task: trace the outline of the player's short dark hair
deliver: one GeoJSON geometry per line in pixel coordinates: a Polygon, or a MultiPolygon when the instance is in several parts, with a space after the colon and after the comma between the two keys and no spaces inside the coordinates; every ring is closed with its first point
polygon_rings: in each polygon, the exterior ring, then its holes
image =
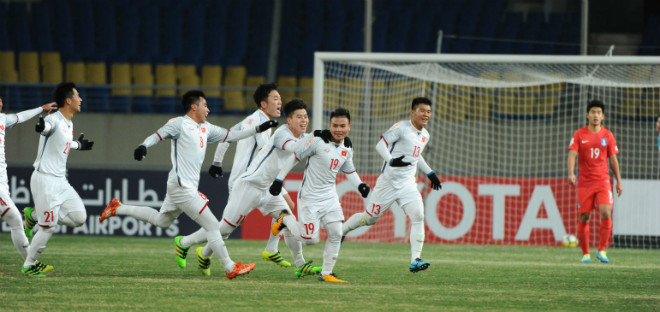
{"type": "Polygon", "coordinates": [[[586,111],[588,113],[593,107],[597,107],[601,108],[601,109],[604,114],[605,110],[605,107],[603,102],[599,100],[592,100],[588,103],[586,111]]]}
{"type": "Polygon", "coordinates": [[[425,97],[418,97],[413,99],[411,107],[411,110],[415,110],[420,104],[426,104],[430,106],[432,105],[431,100],[425,97]]]}
{"type": "Polygon", "coordinates": [[[260,103],[262,102],[260,101],[266,101],[271,91],[276,90],[277,90],[277,85],[274,83],[265,83],[267,84],[262,84],[258,86],[253,95],[253,99],[257,107],[259,108],[261,107],[260,103]]]}
{"type": "Polygon", "coordinates": [[[193,90],[186,92],[183,96],[182,100],[182,104],[185,112],[189,112],[190,108],[191,108],[192,104],[196,104],[199,102],[200,98],[206,98],[205,94],[200,90],[193,90]]]}
{"type": "Polygon", "coordinates": [[[73,90],[77,86],[72,82],[62,82],[57,85],[54,90],[53,95],[53,99],[57,104],[58,108],[63,107],[65,103],[67,98],[72,98],[74,94],[73,90]]]}
{"type": "Polygon", "coordinates": [[[350,112],[346,109],[341,107],[336,109],[331,113],[330,118],[331,119],[335,117],[346,117],[350,124],[350,112]]]}
{"type": "Polygon", "coordinates": [[[291,116],[296,110],[303,109],[307,110],[307,104],[301,99],[293,99],[284,105],[283,110],[286,118],[291,117],[291,116]]]}

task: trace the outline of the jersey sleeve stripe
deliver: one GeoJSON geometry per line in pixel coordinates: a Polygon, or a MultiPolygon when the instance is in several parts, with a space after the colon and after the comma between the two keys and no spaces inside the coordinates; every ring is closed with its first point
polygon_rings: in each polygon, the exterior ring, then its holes
{"type": "Polygon", "coordinates": [[[389,145],[389,144],[385,138],[381,135],[380,138],[385,142],[388,147],[389,145]]]}
{"type": "Polygon", "coordinates": [[[286,141],[282,144],[282,148],[280,149],[284,150],[285,145],[289,142],[294,140],[290,139],[286,141]]]}
{"type": "Polygon", "coordinates": [[[156,134],[158,137],[160,141],[162,141],[162,137],[161,136],[157,131],[156,134]]]}
{"type": "Polygon", "coordinates": [[[346,174],[351,174],[357,171],[355,170],[348,172],[343,172],[346,174]]]}
{"type": "Polygon", "coordinates": [[[231,130],[229,129],[227,129],[227,132],[226,137],[221,141],[224,142],[225,142],[231,130]]]}
{"type": "Polygon", "coordinates": [[[298,157],[296,152],[294,152],[294,156],[297,161],[301,161],[300,160],[298,157]]]}
{"type": "Polygon", "coordinates": [[[231,226],[235,228],[237,227],[237,226],[231,223],[225,218],[223,218],[223,221],[230,225],[231,226]]]}
{"type": "Polygon", "coordinates": [[[3,217],[4,217],[4,216],[10,209],[11,208],[7,208],[0,216],[0,218],[3,217]]]}

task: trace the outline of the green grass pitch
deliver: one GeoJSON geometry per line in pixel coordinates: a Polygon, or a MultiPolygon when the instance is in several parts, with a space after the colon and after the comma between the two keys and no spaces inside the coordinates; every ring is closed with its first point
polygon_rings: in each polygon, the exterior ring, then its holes
{"type": "MultiPolygon", "coordinates": [[[[337,275],[349,282],[344,284],[319,282],[316,277],[295,278],[292,268],[282,268],[260,258],[266,241],[228,240],[227,245],[233,261],[254,262],[258,265],[249,275],[228,281],[217,258],[213,260],[211,277],[201,276],[196,267],[196,258],[193,251],[188,260],[188,268],[180,269],[174,262],[173,239],[153,238],[54,235],[40,260],[56,267],[46,278],[28,278],[20,273],[21,258],[12,246],[10,234],[0,234],[0,311],[114,311],[137,310],[166,311],[326,311],[330,310],[351,311],[485,311],[660,311],[660,250],[610,249],[608,253],[611,263],[607,264],[598,263],[592,250],[592,264],[581,264],[579,248],[426,244],[422,256],[432,264],[428,270],[414,274],[408,272],[409,244],[345,242],[334,270],[337,275]]],[[[304,247],[306,259],[321,265],[324,241],[317,245],[304,247]]],[[[291,256],[282,241],[279,247],[285,259],[291,261],[291,256]]]]}

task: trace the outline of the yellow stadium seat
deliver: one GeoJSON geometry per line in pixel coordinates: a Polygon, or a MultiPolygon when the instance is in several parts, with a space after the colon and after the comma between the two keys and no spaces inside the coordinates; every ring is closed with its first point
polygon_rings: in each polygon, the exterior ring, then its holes
{"type": "Polygon", "coordinates": [[[475,94],[473,103],[469,108],[469,115],[471,120],[485,121],[489,120],[490,108],[493,103],[495,98],[492,92],[492,88],[480,88],[481,91],[475,94]]]}
{"type": "Polygon", "coordinates": [[[209,97],[215,97],[219,98],[221,95],[220,88],[222,84],[222,68],[218,65],[206,65],[202,66],[201,85],[205,87],[210,87],[217,88],[217,90],[204,90],[205,94],[209,97]]]}
{"type": "MultiPolygon", "coordinates": [[[[245,66],[232,66],[227,68],[224,80],[224,85],[227,87],[239,88],[243,88],[245,85],[247,73],[245,66]]],[[[224,90],[224,99],[225,109],[234,110],[245,110],[246,108],[245,98],[242,90],[224,90]]]]}
{"type": "Polygon", "coordinates": [[[86,67],[86,73],[87,83],[94,84],[107,84],[107,73],[106,64],[102,62],[89,62],[86,67]]]}
{"type": "Polygon", "coordinates": [[[364,100],[364,81],[361,79],[347,78],[342,81],[342,89],[343,91],[340,98],[340,107],[347,109],[351,113],[351,118],[357,120],[360,113],[360,105],[364,100]]]}
{"type": "Polygon", "coordinates": [[[279,76],[277,79],[277,83],[280,94],[284,103],[288,102],[296,97],[295,89],[298,85],[298,81],[297,77],[293,76],[279,76]]]}
{"type": "Polygon", "coordinates": [[[537,112],[538,115],[547,116],[551,116],[554,114],[554,110],[558,105],[560,100],[560,96],[546,96],[539,98],[538,113],[537,112]]]}
{"type": "Polygon", "coordinates": [[[650,117],[656,120],[660,112],[660,88],[647,88],[645,95],[642,99],[640,109],[640,117],[650,117]]]}
{"type": "Polygon", "coordinates": [[[199,75],[197,73],[195,65],[178,65],[176,68],[177,75],[178,85],[182,87],[179,91],[179,95],[182,96],[186,92],[193,89],[199,89],[200,81],[199,75]]]}
{"type": "Polygon", "coordinates": [[[62,81],[63,75],[63,68],[59,52],[42,52],[41,56],[42,82],[47,83],[58,83],[62,81]]]}
{"type": "Polygon", "coordinates": [[[503,95],[499,97],[499,113],[509,115],[530,115],[535,113],[536,107],[536,96],[530,95],[503,95]]]}
{"type": "MultiPolygon", "coordinates": [[[[249,109],[258,107],[253,98],[254,90],[260,85],[266,83],[266,76],[248,76],[246,79],[246,86],[250,91],[245,92],[245,99],[246,107],[249,109]]],[[[287,102],[283,102],[284,105],[287,102]]]]}
{"type": "Polygon", "coordinates": [[[156,64],[156,76],[155,74],[156,81],[156,85],[160,87],[167,87],[164,89],[156,89],[156,97],[163,96],[169,96],[174,97],[176,94],[176,76],[175,65],[171,64],[156,64]]]}
{"type": "Polygon", "coordinates": [[[341,79],[335,78],[324,78],[323,97],[323,106],[328,110],[333,110],[340,106],[340,95],[339,91],[341,87],[341,79]]]}
{"type": "Polygon", "coordinates": [[[65,80],[70,81],[76,83],[87,83],[85,67],[85,63],[80,61],[75,62],[67,62],[65,66],[65,80]]]}
{"type": "Polygon", "coordinates": [[[147,63],[141,64],[133,64],[133,82],[136,87],[133,91],[133,95],[144,96],[152,96],[153,94],[154,77],[152,71],[152,65],[147,63]],[[145,88],[140,88],[140,86],[147,87],[145,88]]]}
{"type": "Polygon", "coordinates": [[[19,82],[25,82],[36,83],[40,82],[40,70],[38,52],[19,52],[19,82]]]}
{"type": "Polygon", "coordinates": [[[313,99],[313,78],[311,77],[301,77],[299,83],[300,90],[297,97],[301,99],[311,107],[313,99]]]}
{"type": "Polygon", "coordinates": [[[381,79],[377,79],[372,82],[371,92],[372,104],[372,110],[371,115],[377,117],[385,117],[388,112],[386,108],[386,102],[385,104],[386,99],[385,95],[386,89],[386,85],[385,80],[381,79]]]}
{"type": "Polygon", "coordinates": [[[621,99],[621,114],[625,117],[631,118],[635,118],[642,103],[642,99],[644,96],[644,88],[627,88],[623,90],[623,95],[621,99]]]}
{"type": "Polygon", "coordinates": [[[5,82],[18,82],[18,73],[16,69],[15,56],[14,51],[0,51],[0,81],[5,82]]]}
{"type": "MultiPolygon", "coordinates": [[[[130,64],[126,63],[113,63],[110,67],[110,83],[114,85],[123,85],[127,86],[131,85],[131,68],[130,64]]],[[[111,91],[111,95],[116,95],[127,96],[131,94],[130,89],[126,88],[113,88],[111,91]]]]}

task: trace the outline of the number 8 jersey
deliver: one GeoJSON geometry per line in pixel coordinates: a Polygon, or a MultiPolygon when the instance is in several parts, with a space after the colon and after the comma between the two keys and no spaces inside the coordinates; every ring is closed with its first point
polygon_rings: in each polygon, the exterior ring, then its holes
{"type": "Polygon", "coordinates": [[[411,178],[414,181],[418,162],[425,145],[429,142],[429,132],[424,128],[418,130],[413,126],[410,120],[405,120],[395,124],[380,137],[387,143],[390,153],[393,158],[404,156],[403,161],[411,163],[411,165],[402,167],[390,167],[389,162],[385,162],[382,170],[383,176],[393,183],[391,185],[404,185],[399,183],[409,183],[411,178]]]}
{"type": "Polygon", "coordinates": [[[606,185],[611,189],[610,177],[607,164],[608,162],[608,157],[619,153],[613,134],[603,126],[598,133],[591,132],[586,126],[575,131],[570,143],[568,149],[578,151],[578,168],[579,172],[578,181],[578,187],[587,187],[596,186],[601,184],[606,185]]]}

